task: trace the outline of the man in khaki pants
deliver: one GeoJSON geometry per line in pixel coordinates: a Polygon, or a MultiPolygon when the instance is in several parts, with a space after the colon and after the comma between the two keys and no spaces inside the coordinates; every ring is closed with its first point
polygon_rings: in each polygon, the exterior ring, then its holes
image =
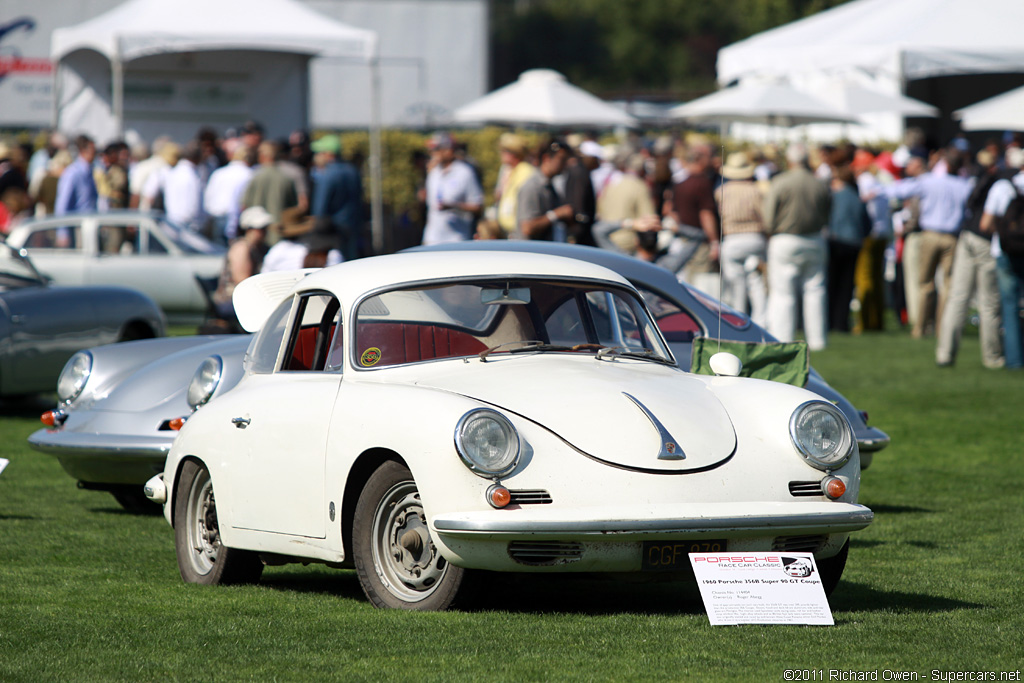
{"type": "Polygon", "coordinates": [[[906,277],[916,277],[920,287],[918,312],[911,334],[916,338],[924,337],[932,321],[937,330],[940,324],[951,275],[954,252],[965,206],[972,188],[971,181],[958,175],[962,165],[962,156],[954,149],[949,149],[936,163],[930,172],[911,178],[904,179],[883,188],[882,192],[888,197],[902,200],[916,196],[920,203],[919,263],[917,273],[906,272],[906,277]],[[942,291],[936,292],[936,272],[939,267],[943,272],[942,291]]]}

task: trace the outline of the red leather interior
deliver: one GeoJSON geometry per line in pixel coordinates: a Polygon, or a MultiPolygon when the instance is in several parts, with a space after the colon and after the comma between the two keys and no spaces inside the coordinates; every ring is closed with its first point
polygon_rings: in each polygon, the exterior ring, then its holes
{"type": "Polygon", "coordinates": [[[485,345],[469,334],[439,326],[401,323],[363,323],[358,326],[357,335],[358,344],[357,363],[368,367],[374,365],[392,365],[432,359],[475,354],[485,350],[485,345]],[[369,359],[363,360],[367,349],[380,349],[379,361],[372,362],[372,353],[369,359]]]}

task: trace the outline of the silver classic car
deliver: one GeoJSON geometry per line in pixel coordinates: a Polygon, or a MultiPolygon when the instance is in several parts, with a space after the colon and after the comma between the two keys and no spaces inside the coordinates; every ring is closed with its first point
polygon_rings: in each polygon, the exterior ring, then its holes
{"type": "Polygon", "coordinates": [[[165,332],[165,319],[159,307],[148,297],[140,292],[122,287],[54,287],[36,269],[24,253],[0,242],[0,395],[7,397],[52,391],[62,368],[71,356],[81,349],[94,346],[162,336],[165,332]]]}
{"type": "MultiPolygon", "coordinates": [[[[141,487],[152,473],[161,471],[175,434],[170,421],[190,415],[196,408],[231,389],[242,376],[242,358],[252,336],[246,335],[221,337],[186,337],[134,344],[114,352],[107,349],[91,349],[82,353],[78,362],[69,363],[64,392],[59,392],[60,404],[50,419],[53,426],[33,432],[28,441],[34,448],[58,457],[70,475],[92,487],[117,491],[123,505],[125,491],[141,504],[141,487]]],[[[444,245],[448,250],[523,251],[566,256],[600,265],[619,273],[641,292],[680,367],[689,369],[692,340],[718,336],[720,309],[722,339],[753,342],[771,341],[772,337],[745,315],[723,306],[714,298],[677,280],[671,273],[655,265],[596,248],[546,242],[496,241],[444,245]]],[[[861,412],[811,368],[806,388],[836,405],[852,426],[859,447],[861,468],[869,466],[874,453],[888,446],[889,436],[867,423],[867,413],[861,412]]]]}

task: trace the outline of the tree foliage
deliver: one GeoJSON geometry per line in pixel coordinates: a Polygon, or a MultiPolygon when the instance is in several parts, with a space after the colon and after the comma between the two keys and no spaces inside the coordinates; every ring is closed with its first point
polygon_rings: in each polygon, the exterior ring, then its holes
{"type": "Polygon", "coordinates": [[[842,4],[849,0],[493,0],[491,7],[492,57],[491,85],[495,88],[515,80],[525,69],[544,67],[562,72],[573,83],[604,96],[618,97],[650,96],[675,99],[713,89],[718,49],[757,33],[842,4]]]}

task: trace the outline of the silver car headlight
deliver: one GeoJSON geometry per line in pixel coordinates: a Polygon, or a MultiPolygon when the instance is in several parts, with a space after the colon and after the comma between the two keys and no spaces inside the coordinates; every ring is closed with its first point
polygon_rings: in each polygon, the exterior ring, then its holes
{"type": "Polygon", "coordinates": [[[794,444],[799,452],[810,465],[821,470],[834,470],[839,468],[849,460],[853,452],[854,436],[850,425],[840,410],[830,403],[819,401],[810,401],[799,406],[793,414],[790,421],[790,433],[794,444]]]}
{"type": "Polygon", "coordinates": [[[476,409],[465,414],[458,422],[455,433],[455,443],[457,451],[467,467],[479,476],[487,478],[499,477],[509,473],[516,467],[520,453],[520,441],[517,431],[508,419],[496,411],[489,409],[476,409]]]}
{"type": "Polygon", "coordinates": [[[192,378],[188,387],[187,400],[190,407],[194,410],[208,402],[216,390],[223,376],[223,361],[220,356],[215,355],[207,358],[201,363],[192,378]]]}
{"type": "Polygon", "coordinates": [[[91,376],[93,364],[93,355],[88,351],[79,351],[69,359],[62,370],[57,383],[57,392],[59,401],[66,405],[77,399],[83,391],[91,376]]]}

